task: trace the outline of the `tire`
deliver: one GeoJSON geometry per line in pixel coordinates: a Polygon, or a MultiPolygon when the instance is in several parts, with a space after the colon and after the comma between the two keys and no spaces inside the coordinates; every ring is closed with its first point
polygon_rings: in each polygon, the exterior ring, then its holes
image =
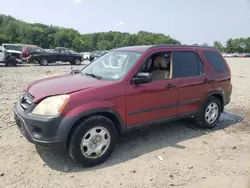
{"type": "Polygon", "coordinates": [[[217,124],[220,118],[222,110],[222,105],[220,99],[214,96],[210,96],[205,102],[201,109],[201,111],[199,115],[195,117],[196,124],[200,127],[203,128],[211,129],[215,127],[217,124]],[[211,113],[210,115],[209,110],[209,108],[211,113]],[[210,110],[214,109],[213,110],[213,111],[210,110]]]}
{"type": "Polygon", "coordinates": [[[90,57],[89,60],[91,63],[94,59],[94,57],[90,57]]]}
{"type": "Polygon", "coordinates": [[[98,165],[106,161],[111,154],[116,144],[118,136],[117,130],[113,122],[109,119],[103,116],[92,116],[83,121],[76,129],[73,133],[70,139],[69,150],[69,154],[72,159],[77,163],[82,165],[86,167],[90,167],[98,165]],[[92,143],[92,147],[96,147],[96,151],[101,153],[98,157],[97,153],[90,146],[92,143]],[[82,146],[82,140],[86,140],[85,141],[82,146]],[[95,141],[91,141],[92,138],[95,141]],[[103,133],[103,137],[102,134],[100,134],[103,133]],[[99,144],[98,142],[99,139],[99,144]]]}
{"type": "Polygon", "coordinates": [[[15,60],[8,60],[5,62],[5,66],[8,67],[16,67],[17,65],[17,61],[15,60]]]}
{"type": "Polygon", "coordinates": [[[74,64],[77,65],[81,65],[81,59],[78,58],[74,60],[74,64]]]}
{"type": "Polygon", "coordinates": [[[47,59],[44,58],[40,60],[39,63],[41,66],[47,66],[49,63],[47,59]]]}

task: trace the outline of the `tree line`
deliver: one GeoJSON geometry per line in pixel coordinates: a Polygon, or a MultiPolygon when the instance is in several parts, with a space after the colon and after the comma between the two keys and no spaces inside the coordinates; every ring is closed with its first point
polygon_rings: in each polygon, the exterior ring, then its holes
{"type": "Polygon", "coordinates": [[[65,47],[73,49],[77,51],[109,50],[110,49],[125,46],[137,45],[168,44],[181,44],[180,42],[166,35],[157,33],[153,33],[144,31],[140,31],[136,34],[125,33],[112,31],[108,32],[103,32],[87,34],[81,34],[77,31],[73,29],[66,28],[46,25],[37,23],[31,24],[18,20],[10,16],[0,15],[0,43],[13,43],[30,44],[34,44],[44,48],[65,47]]]}
{"type": "MultiPolygon", "coordinates": [[[[37,45],[43,48],[65,47],[73,49],[80,52],[86,51],[103,50],[107,50],[124,46],[142,45],[165,44],[181,44],[181,42],[177,40],[172,38],[168,35],[143,31],[139,31],[138,33],[134,34],[113,31],[96,33],[82,34],[75,30],[70,28],[56,27],[58,26],[40,24],[40,23],[31,24],[14,18],[10,16],[0,15],[0,44],[5,43],[10,43],[33,44],[37,45]]],[[[232,53],[236,52],[243,53],[250,53],[250,37],[248,38],[243,38],[229,39],[224,47],[218,40],[214,42],[213,46],[217,48],[222,52],[232,53]]],[[[203,46],[208,46],[208,44],[204,43],[203,46]]]]}
{"type": "Polygon", "coordinates": [[[213,45],[222,52],[229,53],[236,53],[234,52],[241,53],[250,53],[250,37],[246,38],[240,38],[232,39],[232,38],[226,41],[226,45],[224,47],[219,41],[215,41],[213,45]]]}

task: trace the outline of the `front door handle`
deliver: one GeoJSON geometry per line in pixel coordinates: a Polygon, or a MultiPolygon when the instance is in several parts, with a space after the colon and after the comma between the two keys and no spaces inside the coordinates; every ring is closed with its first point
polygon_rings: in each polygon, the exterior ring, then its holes
{"type": "Polygon", "coordinates": [[[178,87],[176,85],[172,84],[167,84],[166,87],[166,89],[174,88],[178,87]]]}
{"type": "Polygon", "coordinates": [[[210,80],[206,78],[202,81],[205,83],[210,83],[216,81],[212,79],[210,80]]]}

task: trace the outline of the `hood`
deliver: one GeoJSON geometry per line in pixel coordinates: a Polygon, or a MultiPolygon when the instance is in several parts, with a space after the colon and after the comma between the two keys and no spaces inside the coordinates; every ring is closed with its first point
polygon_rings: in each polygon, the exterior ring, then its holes
{"type": "Polygon", "coordinates": [[[95,87],[99,87],[110,84],[111,83],[110,81],[98,80],[94,78],[87,76],[79,74],[67,74],[69,75],[56,76],[48,78],[47,78],[33,82],[27,86],[26,90],[33,96],[35,97],[34,102],[37,102],[41,100],[46,97],[55,95],[66,94],[72,93],[77,91],[95,87]]]}

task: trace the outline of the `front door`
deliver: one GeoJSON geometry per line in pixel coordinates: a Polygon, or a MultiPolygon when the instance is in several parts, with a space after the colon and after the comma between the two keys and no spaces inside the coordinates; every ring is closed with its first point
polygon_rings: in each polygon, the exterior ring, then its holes
{"type": "Polygon", "coordinates": [[[179,79],[171,79],[162,77],[162,80],[160,77],[165,74],[164,71],[168,72],[163,68],[167,68],[169,62],[163,60],[161,67],[159,62],[157,64],[157,56],[166,57],[162,54],[156,53],[149,57],[143,65],[139,72],[148,72],[152,73],[153,77],[153,81],[149,83],[140,84],[138,85],[128,84],[125,89],[126,95],[126,109],[127,114],[126,123],[129,129],[137,125],[139,126],[145,124],[163,121],[176,116],[178,100],[178,93],[179,79]],[[158,70],[161,68],[162,72],[158,70]],[[158,71],[157,73],[153,71],[158,71]],[[166,65],[163,64],[166,63],[166,65]]]}

